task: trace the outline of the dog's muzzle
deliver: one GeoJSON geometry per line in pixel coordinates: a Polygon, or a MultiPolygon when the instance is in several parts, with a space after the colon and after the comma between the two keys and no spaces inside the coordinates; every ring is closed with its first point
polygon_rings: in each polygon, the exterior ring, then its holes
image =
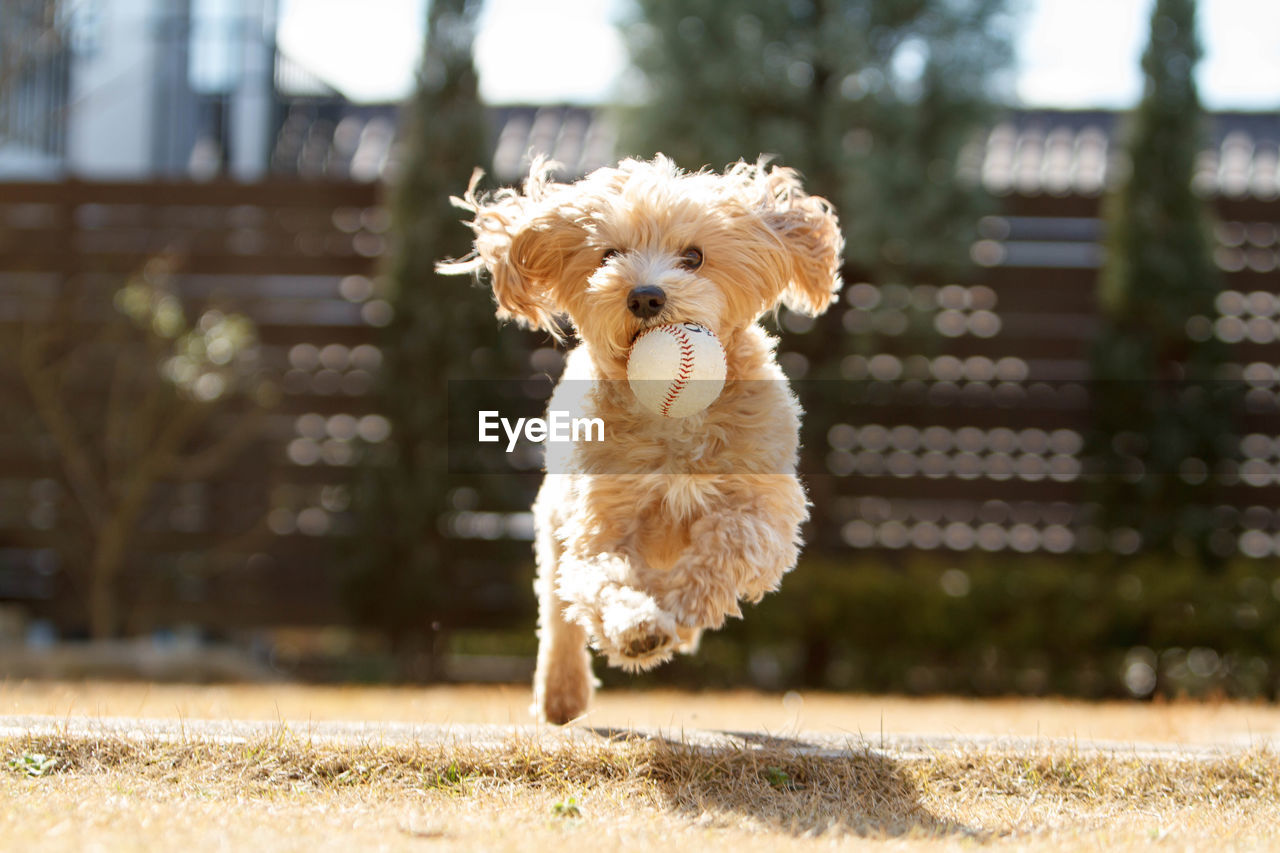
{"type": "Polygon", "coordinates": [[[627,304],[628,310],[636,317],[643,320],[652,318],[661,312],[666,303],[666,295],[662,289],[654,285],[644,285],[633,289],[628,293],[627,304]]]}

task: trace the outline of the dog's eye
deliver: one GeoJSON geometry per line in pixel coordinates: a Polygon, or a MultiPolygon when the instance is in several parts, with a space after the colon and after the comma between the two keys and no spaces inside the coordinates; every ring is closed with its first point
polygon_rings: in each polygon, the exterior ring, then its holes
{"type": "Polygon", "coordinates": [[[703,255],[701,251],[694,247],[689,247],[680,254],[679,261],[679,266],[685,270],[694,271],[700,268],[703,262],[703,255]]]}
{"type": "Polygon", "coordinates": [[[602,254],[599,266],[603,266],[621,253],[615,249],[608,249],[602,254]]]}

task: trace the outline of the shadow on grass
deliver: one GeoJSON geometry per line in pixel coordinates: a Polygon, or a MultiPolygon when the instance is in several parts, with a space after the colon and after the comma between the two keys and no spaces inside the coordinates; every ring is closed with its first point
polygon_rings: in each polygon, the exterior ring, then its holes
{"type": "Polygon", "coordinates": [[[708,828],[740,827],[799,836],[921,837],[987,839],[988,834],[934,815],[926,806],[910,764],[867,748],[820,751],[801,741],[755,733],[702,733],[692,740],[625,729],[582,729],[596,738],[530,739],[514,735],[500,743],[470,744],[465,739],[383,744],[373,741],[315,740],[283,728],[277,733],[256,738],[222,740],[191,736],[145,738],[69,732],[0,737],[0,771],[33,778],[56,774],[116,774],[152,779],[159,767],[171,777],[209,785],[211,780],[234,780],[239,797],[278,789],[322,791],[338,787],[378,784],[383,790],[445,789],[457,795],[482,790],[490,783],[532,790],[610,788],[612,800],[640,802],[708,828]]]}
{"type": "Polygon", "coordinates": [[[655,786],[663,807],[712,827],[746,824],[798,836],[849,834],[872,838],[899,837],[964,837],[982,841],[988,836],[983,832],[936,816],[923,805],[921,793],[902,762],[867,748],[822,752],[801,741],[757,733],[723,732],[721,742],[702,744],[622,729],[594,728],[592,732],[613,742],[648,743],[650,750],[646,775],[655,786]]]}

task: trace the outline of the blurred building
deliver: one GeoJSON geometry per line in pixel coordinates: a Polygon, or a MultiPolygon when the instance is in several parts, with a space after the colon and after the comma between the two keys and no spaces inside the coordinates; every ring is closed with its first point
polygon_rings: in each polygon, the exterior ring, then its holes
{"type": "Polygon", "coordinates": [[[66,44],[29,38],[44,29],[46,9],[40,5],[0,3],[0,177],[7,173],[40,173],[65,152],[65,127],[62,117],[68,94],[70,52],[66,44]]]}
{"type": "MultiPolygon", "coordinates": [[[[299,111],[314,117],[340,109],[345,102],[336,91],[277,51],[276,40],[276,0],[84,0],[58,7],[66,11],[23,54],[0,96],[0,176],[54,178],[69,175],[91,178],[208,177],[225,173],[245,180],[261,177],[271,169],[277,142],[288,118],[299,111]]],[[[42,4],[0,6],[0,27],[24,25],[34,33],[36,21],[16,21],[16,15],[35,16],[42,4]]]]}
{"type": "MultiPolygon", "coordinates": [[[[354,104],[323,80],[279,51],[276,38],[277,0],[65,0],[55,5],[34,0],[0,4],[0,178],[121,178],[230,176],[250,180],[270,174],[372,181],[391,170],[399,104],[354,104]],[[13,33],[38,32],[36,17],[51,7],[59,11],[50,34],[15,46],[13,33]]],[[[1114,170],[1121,114],[1109,111],[1012,110],[968,149],[960,165],[998,196],[1009,192],[1098,193],[1114,170]]],[[[518,180],[530,152],[546,153],[562,164],[566,175],[579,175],[621,157],[613,115],[607,110],[567,106],[495,106],[491,111],[493,149],[484,165],[499,182],[518,180]]],[[[1280,149],[1280,113],[1221,113],[1213,115],[1196,182],[1201,192],[1270,197],[1280,191],[1276,173],[1280,149]]]]}

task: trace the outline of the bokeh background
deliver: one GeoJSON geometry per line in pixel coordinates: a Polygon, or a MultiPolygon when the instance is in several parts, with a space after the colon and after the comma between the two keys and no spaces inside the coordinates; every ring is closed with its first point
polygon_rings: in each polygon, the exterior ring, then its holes
{"type": "Polygon", "coordinates": [[[0,674],[418,681],[517,681],[529,677],[534,649],[530,502],[538,480],[536,455],[500,472],[448,464],[448,408],[495,380],[526,380],[535,399],[562,367],[563,351],[548,336],[497,325],[485,290],[434,274],[434,262],[468,252],[467,234],[450,202],[480,165],[490,188],[517,181],[535,152],[554,156],[567,180],[624,156],[665,152],[689,169],[770,153],[838,207],[848,240],[842,299],[818,321],[784,312],[766,322],[782,336],[780,359],[807,408],[803,466],[814,503],[804,559],[779,592],[703,643],[702,653],[635,680],[604,671],[605,681],[928,693],[1274,697],[1280,688],[1280,166],[1280,9],[1267,0],[721,0],[600,2],[417,0],[0,0],[0,674]]]}

